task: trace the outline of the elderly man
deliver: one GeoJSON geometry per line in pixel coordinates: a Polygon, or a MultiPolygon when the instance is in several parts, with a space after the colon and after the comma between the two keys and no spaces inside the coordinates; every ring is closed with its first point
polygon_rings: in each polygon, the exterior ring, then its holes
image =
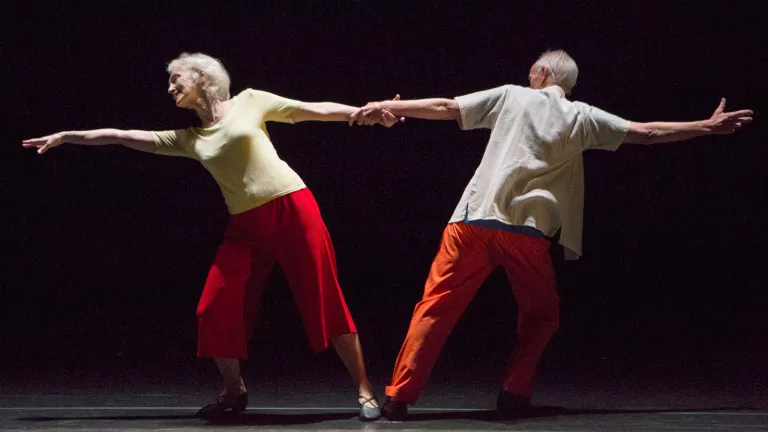
{"type": "Polygon", "coordinates": [[[667,143],[710,134],[729,134],[751,120],[752,112],[747,110],[726,113],[724,98],[709,120],[678,123],[663,122],[643,123],[631,122],[586,104],[565,99],[576,83],[578,69],[573,59],[563,50],[544,52],[529,71],[530,88],[507,85],[451,99],[394,100],[371,103],[356,112],[351,121],[370,124],[390,115],[439,120],[458,120],[461,129],[492,129],[482,161],[464,192],[446,228],[426,282],[423,299],[416,305],[409,330],[396,362],[391,385],[385,389],[389,399],[382,410],[382,415],[392,420],[405,418],[408,405],[415,403],[450,332],[479,287],[495,267],[501,266],[506,270],[519,310],[516,347],[505,375],[496,408],[503,415],[525,415],[531,408],[532,383],[540,357],[559,324],[559,301],[552,262],[549,253],[550,242],[557,241],[564,247],[567,259],[577,259],[581,251],[583,192],[582,152],[591,149],[616,150],[622,143],[647,144],[667,143]]]}

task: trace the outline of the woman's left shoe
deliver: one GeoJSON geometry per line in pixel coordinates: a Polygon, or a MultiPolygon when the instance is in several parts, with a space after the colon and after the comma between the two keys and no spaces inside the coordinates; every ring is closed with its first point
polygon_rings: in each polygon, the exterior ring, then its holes
{"type": "Polygon", "coordinates": [[[228,400],[222,396],[219,396],[214,403],[209,404],[203,407],[197,412],[196,417],[211,420],[217,420],[228,414],[238,414],[242,412],[246,409],[248,402],[247,391],[237,396],[236,400],[228,400]]]}
{"type": "Polygon", "coordinates": [[[375,421],[381,417],[381,411],[378,402],[375,395],[367,398],[365,396],[359,395],[358,397],[358,401],[360,405],[359,417],[361,421],[375,421]],[[376,406],[372,407],[366,405],[374,401],[376,406]]]}

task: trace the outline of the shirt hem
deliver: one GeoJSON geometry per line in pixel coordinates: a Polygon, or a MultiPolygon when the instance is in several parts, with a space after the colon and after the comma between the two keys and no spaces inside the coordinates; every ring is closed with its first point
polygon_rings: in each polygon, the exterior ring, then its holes
{"type": "Polygon", "coordinates": [[[264,199],[260,200],[256,203],[248,203],[250,204],[254,204],[243,208],[237,207],[236,209],[228,207],[229,213],[232,215],[244,213],[253,209],[261,206],[270,202],[271,201],[294,192],[307,188],[306,184],[295,188],[288,189],[277,193],[271,196],[264,199]]]}

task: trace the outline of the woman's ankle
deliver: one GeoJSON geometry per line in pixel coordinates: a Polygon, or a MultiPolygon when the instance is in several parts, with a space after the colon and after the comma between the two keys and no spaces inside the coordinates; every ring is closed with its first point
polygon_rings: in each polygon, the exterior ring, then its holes
{"type": "Polygon", "coordinates": [[[246,392],[246,389],[244,385],[235,385],[231,386],[226,386],[224,390],[221,394],[222,397],[231,397],[235,398],[246,392]]]}

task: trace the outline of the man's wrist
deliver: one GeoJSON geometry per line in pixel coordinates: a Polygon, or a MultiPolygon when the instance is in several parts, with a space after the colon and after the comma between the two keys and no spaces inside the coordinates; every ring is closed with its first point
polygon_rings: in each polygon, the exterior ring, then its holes
{"type": "Polygon", "coordinates": [[[713,130],[713,126],[711,121],[709,120],[703,120],[695,122],[695,129],[703,133],[704,134],[710,134],[713,130]]]}

